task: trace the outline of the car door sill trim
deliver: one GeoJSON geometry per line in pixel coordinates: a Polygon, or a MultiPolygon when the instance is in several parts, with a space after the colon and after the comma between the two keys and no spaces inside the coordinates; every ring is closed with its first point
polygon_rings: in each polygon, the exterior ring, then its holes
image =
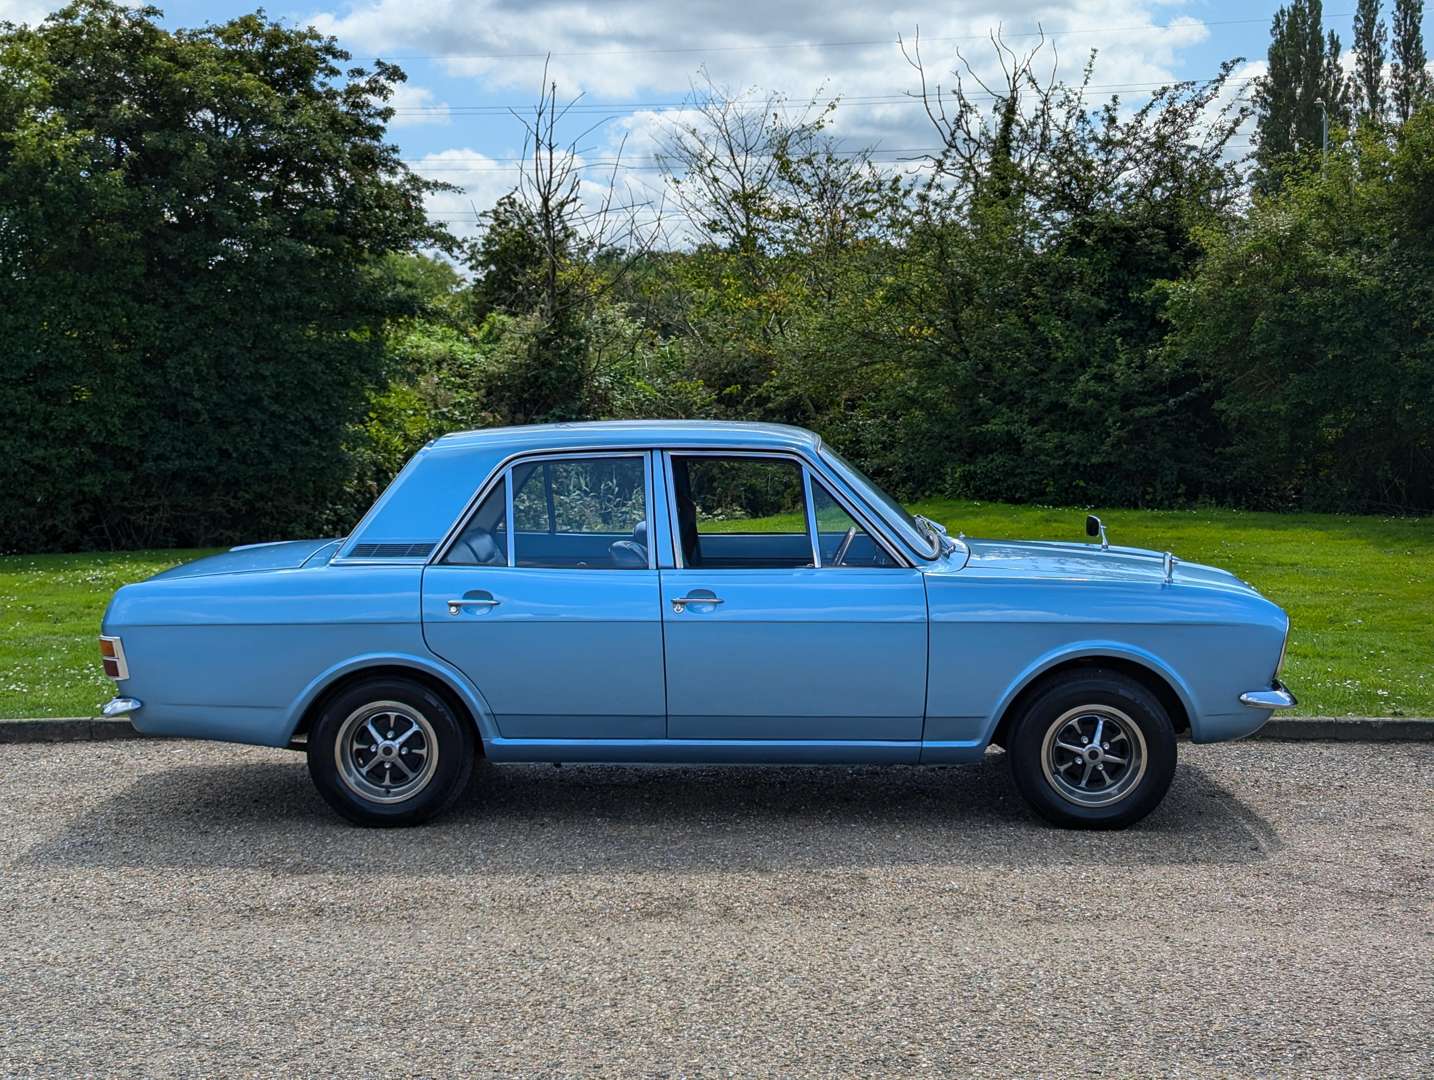
{"type": "Polygon", "coordinates": [[[485,741],[485,755],[494,762],[574,762],[644,764],[823,764],[916,763],[921,753],[920,741],[890,740],[673,739],[531,738],[494,738],[485,741]]]}
{"type": "Polygon", "coordinates": [[[562,738],[524,738],[496,737],[489,742],[506,746],[578,746],[639,747],[702,746],[725,747],[817,747],[822,746],[911,748],[923,745],[919,740],[835,740],[813,739],[723,739],[701,738],[650,739],[562,738]]]}

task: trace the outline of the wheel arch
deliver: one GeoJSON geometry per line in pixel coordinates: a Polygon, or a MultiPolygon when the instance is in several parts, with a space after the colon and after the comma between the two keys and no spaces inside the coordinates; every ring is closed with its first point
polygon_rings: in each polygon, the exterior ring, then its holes
{"type": "Polygon", "coordinates": [[[1150,653],[1114,643],[1091,643],[1042,658],[1024,672],[1007,691],[995,712],[996,720],[988,742],[1004,747],[1006,731],[1027,701],[1051,682],[1071,672],[1101,668],[1117,671],[1141,683],[1160,701],[1177,733],[1190,733],[1195,714],[1189,689],[1170,668],[1150,653]]]}
{"type": "Polygon", "coordinates": [[[307,734],[315,718],[335,696],[360,681],[378,677],[401,677],[417,682],[441,696],[460,718],[465,718],[474,725],[479,737],[480,752],[486,753],[485,744],[495,731],[490,712],[476,687],[458,673],[425,658],[406,655],[376,655],[354,658],[327,670],[308,685],[290,709],[288,745],[293,746],[307,734]]]}

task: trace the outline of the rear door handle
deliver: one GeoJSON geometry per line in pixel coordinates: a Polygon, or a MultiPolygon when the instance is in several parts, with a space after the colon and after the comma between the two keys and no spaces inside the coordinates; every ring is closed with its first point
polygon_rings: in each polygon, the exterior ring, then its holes
{"type": "Polygon", "coordinates": [[[723,599],[713,596],[689,596],[672,598],[670,602],[674,612],[681,613],[687,604],[711,604],[715,605],[724,603],[723,599]]]}
{"type": "Polygon", "coordinates": [[[458,598],[450,599],[446,602],[449,614],[453,616],[458,615],[463,607],[467,606],[489,608],[497,606],[502,602],[496,599],[490,598],[458,598]]]}

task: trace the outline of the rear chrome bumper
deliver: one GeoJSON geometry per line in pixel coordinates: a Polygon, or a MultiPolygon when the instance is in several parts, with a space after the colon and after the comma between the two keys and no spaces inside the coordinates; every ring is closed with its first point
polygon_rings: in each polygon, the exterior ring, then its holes
{"type": "Polygon", "coordinates": [[[1291,708],[1298,704],[1296,698],[1281,682],[1275,681],[1269,689],[1247,692],[1241,695],[1239,700],[1243,704],[1250,707],[1273,710],[1291,708]]]}
{"type": "Polygon", "coordinates": [[[101,706],[101,714],[106,717],[112,717],[119,716],[134,712],[142,707],[142,701],[129,697],[116,697],[101,706]]]}

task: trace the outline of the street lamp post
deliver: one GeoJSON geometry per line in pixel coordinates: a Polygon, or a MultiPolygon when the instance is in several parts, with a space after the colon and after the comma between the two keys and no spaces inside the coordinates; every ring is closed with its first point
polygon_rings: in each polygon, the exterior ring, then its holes
{"type": "Polygon", "coordinates": [[[1316,99],[1316,104],[1321,108],[1322,118],[1322,138],[1321,145],[1322,157],[1327,156],[1328,142],[1328,114],[1326,102],[1322,97],[1316,99]]]}

